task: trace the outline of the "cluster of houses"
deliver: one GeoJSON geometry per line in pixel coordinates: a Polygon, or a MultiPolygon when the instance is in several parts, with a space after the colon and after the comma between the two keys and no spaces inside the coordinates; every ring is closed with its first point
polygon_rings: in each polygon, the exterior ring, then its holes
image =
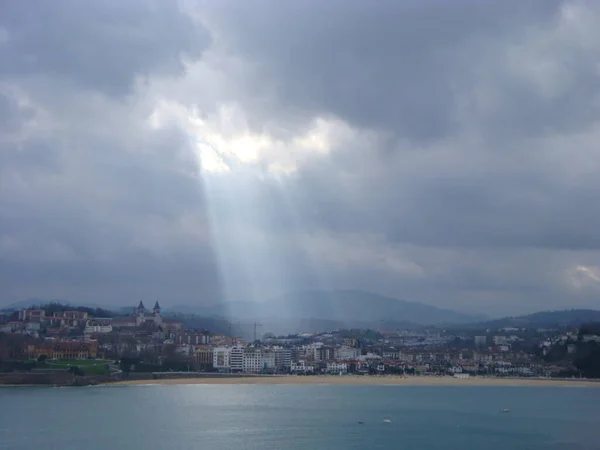
{"type": "MultiPolygon", "coordinates": [[[[90,317],[88,312],[75,310],[48,313],[43,309],[24,309],[12,315],[12,321],[0,316],[0,333],[22,334],[35,338],[22,343],[21,355],[28,358],[75,359],[104,358],[116,360],[126,356],[146,360],[160,361],[167,355],[175,359],[188,361],[191,369],[225,372],[254,373],[336,374],[353,373],[419,373],[451,374],[458,376],[477,373],[527,376],[548,374],[551,370],[561,370],[542,363],[533,353],[516,349],[522,338],[518,336],[519,329],[503,329],[498,335],[472,336],[456,336],[437,331],[392,331],[377,333],[377,338],[349,336],[347,332],[313,333],[277,338],[271,335],[260,341],[247,343],[242,339],[184,327],[183,322],[162,316],[158,302],[148,311],[141,301],[131,314],[119,317],[90,317]],[[458,338],[462,342],[471,342],[468,348],[458,348],[449,344],[458,338]]],[[[576,331],[554,335],[539,344],[543,354],[554,345],[566,344],[569,353],[575,352],[576,331]]],[[[593,336],[585,339],[598,339],[593,336]]]]}

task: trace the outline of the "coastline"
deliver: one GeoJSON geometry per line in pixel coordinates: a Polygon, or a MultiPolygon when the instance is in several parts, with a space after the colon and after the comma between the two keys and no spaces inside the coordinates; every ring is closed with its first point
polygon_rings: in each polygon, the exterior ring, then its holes
{"type": "Polygon", "coordinates": [[[600,380],[564,379],[501,378],[483,377],[473,377],[462,379],[449,376],[364,376],[345,375],[343,376],[327,375],[305,376],[289,375],[279,376],[256,376],[226,377],[176,378],[141,380],[128,380],[106,383],[106,385],[120,386],[153,385],[224,385],[228,384],[243,385],[331,385],[364,386],[388,385],[407,386],[553,386],[600,387],[600,380]]]}

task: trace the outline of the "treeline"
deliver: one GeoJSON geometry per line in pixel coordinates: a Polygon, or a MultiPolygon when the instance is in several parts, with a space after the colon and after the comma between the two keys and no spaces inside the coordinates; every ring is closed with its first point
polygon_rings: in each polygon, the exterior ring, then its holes
{"type": "Polygon", "coordinates": [[[231,335],[229,334],[239,335],[244,332],[237,326],[224,319],[209,317],[205,317],[194,314],[188,314],[173,312],[161,313],[164,317],[178,320],[182,322],[185,328],[210,330],[212,333],[218,334],[231,335]]]}
{"type": "Polygon", "coordinates": [[[115,312],[105,309],[97,307],[96,308],[81,306],[66,305],[59,302],[49,302],[51,303],[40,305],[35,305],[30,307],[30,309],[40,309],[45,311],[46,315],[50,316],[55,313],[67,311],[72,311],[87,312],[89,316],[94,317],[114,317],[117,315],[115,312]]]}
{"type": "Polygon", "coordinates": [[[600,378],[600,342],[591,341],[587,342],[583,342],[582,337],[586,335],[595,335],[600,336],[600,322],[591,322],[581,325],[579,332],[579,340],[577,353],[573,361],[573,364],[584,376],[592,378],[600,378]]]}
{"type": "Polygon", "coordinates": [[[600,337],[600,322],[589,322],[591,323],[586,323],[581,325],[579,331],[579,335],[580,337],[586,335],[599,335],[600,337]]]}
{"type": "Polygon", "coordinates": [[[573,361],[573,365],[580,371],[583,376],[590,378],[600,378],[600,343],[594,342],[581,343],[576,356],[573,361]]]}

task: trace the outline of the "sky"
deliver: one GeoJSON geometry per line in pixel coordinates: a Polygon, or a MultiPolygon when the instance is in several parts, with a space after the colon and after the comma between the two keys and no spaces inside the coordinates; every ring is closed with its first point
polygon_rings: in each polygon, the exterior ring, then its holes
{"type": "Polygon", "coordinates": [[[237,301],[261,301],[297,289],[359,289],[447,308],[496,316],[562,308],[600,308],[600,3],[595,1],[515,0],[354,0],[252,1],[72,0],[8,0],[0,6],[0,306],[34,297],[104,305],[136,305],[141,298],[148,303],[206,305],[237,301]]]}

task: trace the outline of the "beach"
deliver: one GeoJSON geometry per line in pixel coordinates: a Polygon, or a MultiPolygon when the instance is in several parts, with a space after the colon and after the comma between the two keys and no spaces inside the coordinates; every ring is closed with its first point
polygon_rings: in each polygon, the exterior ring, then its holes
{"type": "Polygon", "coordinates": [[[305,376],[283,375],[279,376],[218,377],[184,378],[178,378],[143,380],[129,380],[110,383],[112,385],[175,385],[208,384],[222,385],[226,384],[247,385],[351,385],[362,386],[385,385],[414,386],[563,386],[600,387],[600,380],[566,379],[501,378],[485,377],[456,378],[449,376],[357,376],[350,375],[338,376],[305,376]]]}

